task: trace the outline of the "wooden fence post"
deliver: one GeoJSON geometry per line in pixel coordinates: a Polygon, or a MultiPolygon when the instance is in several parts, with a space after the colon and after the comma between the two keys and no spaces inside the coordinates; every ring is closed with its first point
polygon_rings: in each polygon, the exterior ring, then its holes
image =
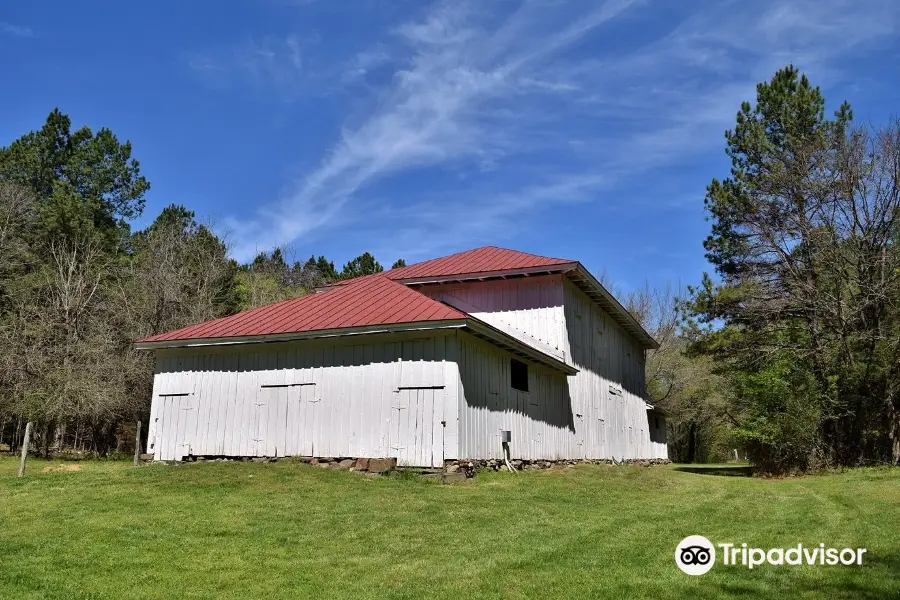
{"type": "Polygon", "coordinates": [[[133,465],[138,467],[139,463],[139,459],[141,444],[141,422],[139,419],[137,422],[134,454],[133,465]]]}
{"type": "Polygon", "coordinates": [[[26,425],[23,442],[21,450],[21,454],[20,463],[18,471],[18,477],[23,477],[25,473],[27,455],[30,442],[30,435],[32,423],[29,421],[26,425]]]}

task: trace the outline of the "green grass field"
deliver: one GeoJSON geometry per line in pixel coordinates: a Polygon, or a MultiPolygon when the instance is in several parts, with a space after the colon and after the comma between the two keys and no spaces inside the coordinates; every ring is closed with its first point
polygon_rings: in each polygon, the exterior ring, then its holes
{"type": "Polygon", "coordinates": [[[297,463],[217,463],[133,468],[121,462],[84,462],[80,472],[40,473],[48,463],[32,459],[27,478],[15,479],[15,459],[0,457],[0,598],[388,598],[832,598],[900,598],[900,469],[863,470],[785,480],[755,480],[736,468],[620,467],[586,466],[521,473],[483,473],[460,485],[440,485],[420,478],[376,477],[321,469],[297,463]],[[717,543],[731,541],[765,548],[798,544],[868,548],[862,567],[717,567],[702,577],[689,577],[677,569],[673,559],[675,545],[688,534],[702,534],[717,543]]]}

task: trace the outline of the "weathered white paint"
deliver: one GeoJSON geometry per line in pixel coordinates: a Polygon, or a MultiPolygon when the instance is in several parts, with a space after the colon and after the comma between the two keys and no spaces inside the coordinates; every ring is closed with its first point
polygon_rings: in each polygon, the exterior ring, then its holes
{"type": "MultiPolygon", "coordinates": [[[[540,431],[540,436],[530,434],[511,443],[511,452],[521,458],[613,458],[618,459],[667,458],[664,417],[658,413],[659,431],[653,428],[646,409],[645,356],[640,344],[585,294],[561,274],[507,280],[466,282],[422,287],[420,291],[471,313],[488,323],[523,328],[526,333],[562,352],[566,362],[578,368],[580,373],[568,378],[567,398],[572,422],[571,439],[557,430],[540,431]],[[538,437],[542,440],[540,453],[535,448],[538,437]]],[[[522,405],[556,406],[557,397],[539,398],[545,392],[532,390],[526,395],[509,387],[508,365],[484,354],[482,363],[472,360],[467,364],[460,363],[460,372],[468,384],[462,392],[474,391],[474,402],[461,402],[461,455],[481,459],[488,444],[490,457],[499,456],[499,446],[484,436],[495,436],[499,422],[513,422],[522,405]],[[480,370],[483,377],[504,381],[500,394],[485,402],[482,398],[482,384],[473,379],[480,370]],[[496,373],[484,373],[485,369],[495,369],[496,373]]],[[[493,349],[489,354],[493,356],[500,350],[493,349]]]]}
{"type": "Polygon", "coordinates": [[[332,456],[399,457],[402,464],[440,466],[445,458],[456,458],[457,436],[456,337],[450,333],[437,332],[428,337],[371,336],[365,339],[291,342],[229,347],[158,350],[149,436],[150,449],[158,460],[180,460],[187,455],[258,456],[332,456]]]}
{"type": "Polygon", "coordinates": [[[505,280],[494,280],[424,286],[417,289],[426,295],[454,306],[464,304],[463,310],[484,321],[506,331],[508,326],[542,342],[551,348],[564,352],[566,334],[564,313],[563,276],[558,274],[505,280]]]}
{"type": "Polygon", "coordinates": [[[498,313],[486,313],[478,307],[469,304],[450,293],[439,294],[439,300],[473,316],[477,314],[487,315],[491,321],[482,321],[497,329],[510,337],[560,361],[565,362],[565,353],[523,331],[517,329],[502,319],[498,317],[498,313]]]}
{"type": "Polygon", "coordinates": [[[500,329],[519,332],[518,340],[531,339],[549,347],[580,372],[573,376],[529,361],[529,392],[514,390],[510,381],[510,353],[459,329],[362,335],[311,340],[158,350],[149,436],[150,450],[158,460],[178,460],[188,455],[259,456],[334,456],[397,457],[402,465],[439,466],[445,458],[501,458],[500,430],[512,431],[511,453],[514,458],[535,459],[602,458],[626,459],[667,457],[664,416],[648,412],[645,397],[643,348],[623,328],[561,274],[509,280],[448,284],[419,288],[424,293],[449,303],[465,304],[467,312],[500,329]]]}
{"type": "Polygon", "coordinates": [[[564,374],[532,364],[528,364],[528,393],[511,388],[510,361],[514,356],[461,331],[458,335],[460,342],[459,365],[460,383],[459,430],[460,456],[473,459],[503,458],[500,431],[507,430],[511,432],[510,452],[513,458],[533,460],[540,459],[554,460],[580,456],[576,443],[571,405],[568,396],[567,378],[564,374]]]}
{"type": "Polygon", "coordinates": [[[576,419],[576,433],[586,458],[634,459],[639,458],[666,458],[665,454],[651,444],[651,434],[645,399],[644,352],[635,339],[629,334],[579,289],[567,280],[563,280],[567,336],[565,340],[566,355],[580,371],[569,379],[569,387],[576,419]]]}
{"type": "Polygon", "coordinates": [[[593,374],[569,376],[529,363],[529,390],[525,392],[511,388],[510,361],[514,356],[460,331],[460,353],[459,357],[460,391],[459,425],[460,456],[470,458],[502,458],[500,430],[511,431],[510,453],[513,458],[535,460],[584,459],[646,459],[667,457],[663,417],[659,414],[660,430],[654,430],[643,400],[593,374]],[[608,393],[605,397],[600,388],[605,382],[608,393]]]}

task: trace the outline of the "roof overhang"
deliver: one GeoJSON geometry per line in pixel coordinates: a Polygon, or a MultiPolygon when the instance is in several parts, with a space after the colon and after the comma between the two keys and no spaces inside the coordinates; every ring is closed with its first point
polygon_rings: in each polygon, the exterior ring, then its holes
{"type": "Polygon", "coordinates": [[[455,329],[463,329],[469,333],[524,359],[541,364],[569,375],[577,373],[578,369],[551,355],[520,340],[505,332],[474,317],[463,319],[417,322],[386,325],[354,327],[302,332],[211,338],[199,338],[158,341],[136,342],[134,347],[139,350],[148,350],[209,347],[336,338],[363,335],[455,329]]]}
{"type": "Polygon", "coordinates": [[[417,285],[440,284],[470,281],[480,281],[498,279],[509,279],[543,275],[566,272],[577,268],[578,262],[573,262],[556,265],[552,265],[495,271],[490,271],[451,275],[424,277],[403,278],[395,279],[398,283],[411,286],[417,285]]]}
{"type": "Polygon", "coordinates": [[[487,340],[513,354],[530,361],[539,363],[569,375],[574,375],[580,372],[577,368],[552,355],[537,348],[522,340],[516,338],[502,330],[477,318],[471,317],[468,321],[464,330],[477,337],[487,340]]]}
{"type": "Polygon", "coordinates": [[[212,346],[220,346],[329,338],[362,335],[460,328],[466,326],[466,319],[454,319],[456,320],[415,322],[385,325],[350,327],[299,332],[292,332],[244,336],[234,336],[214,338],[196,338],[154,341],[136,342],[134,348],[140,350],[150,350],[172,348],[182,348],[212,346]]]}
{"type": "Polygon", "coordinates": [[[581,264],[577,263],[576,268],[566,272],[568,279],[598,305],[611,315],[613,319],[640,342],[644,348],[654,350],[659,348],[659,344],[611,293],[581,264]]]}

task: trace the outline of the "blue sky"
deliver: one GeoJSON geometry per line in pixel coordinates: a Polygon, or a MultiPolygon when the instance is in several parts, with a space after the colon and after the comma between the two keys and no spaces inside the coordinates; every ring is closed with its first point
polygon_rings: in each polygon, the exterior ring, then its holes
{"type": "Polygon", "coordinates": [[[755,84],[789,62],[797,65],[822,87],[832,111],[844,98],[852,102],[858,121],[877,123],[896,115],[900,99],[900,2],[876,0],[789,2],[646,2],[623,0],[457,0],[431,3],[408,0],[275,0],[248,3],[188,2],[5,3],[0,10],[0,145],[38,126],[57,105],[79,125],[108,126],[122,139],[129,139],[151,185],[143,227],[168,203],[183,203],[225,235],[239,260],[251,258],[258,250],[284,243],[297,258],[322,253],[340,264],[366,250],[388,265],[401,255],[410,262],[487,244],[579,260],[624,291],[648,281],[694,283],[707,268],[701,244],[709,229],[703,214],[703,192],[711,177],[728,175],[723,138],[742,100],[754,98],[755,84]]]}

